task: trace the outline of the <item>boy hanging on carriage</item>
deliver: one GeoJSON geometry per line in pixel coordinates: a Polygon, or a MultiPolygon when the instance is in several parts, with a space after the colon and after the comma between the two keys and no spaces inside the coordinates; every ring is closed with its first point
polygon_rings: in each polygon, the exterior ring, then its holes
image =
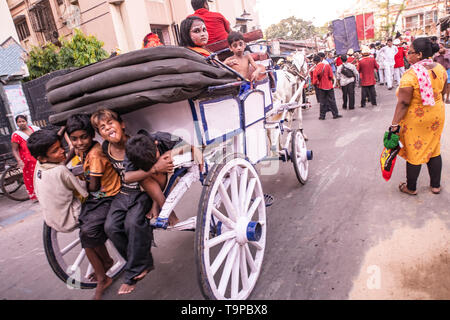
{"type": "Polygon", "coordinates": [[[74,152],[81,161],[83,171],[81,179],[86,181],[86,185],[89,195],[82,206],[79,218],[80,228],[80,239],[87,256],[94,269],[94,274],[90,276],[90,280],[97,281],[97,287],[95,295],[95,299],[100,299],[104,290],[111,285],[112,279],[105,274],[113,265],[113,260],[110,256],[106,248],[105,243],[107,238],[104,228],[106,217],[114,197],[120,191],[120,178],[103,152],[99,143],[94,140],[95,132],[90,122],[90,117],[87,115],[73,115],[67,120],[66,127],[66,131],[74,148],[74,152]]]}
{"type": "MultiPolygon", "coordinates": [[[[65,233],[71,232],[80,226],[80,236],[81,244],[94,268],[95,275],[91,279],[97,281],[97,286],[94,299],[100,299],[104,291],[113,281],[106,275],[106,271],[111,267],[113,262],[105,247],[106,236],[103,230],[103,221],[107,211],[108,203],[103,203],[98,208],[94,206],[92,199],[79,179],[75,177],[64,164],[66,157],[65,152],[61,145],[60,138],[55,131],[48,130],[41,130],[32,134],[28,140],[27,144],[31,154],[38,160],[36,168],[34,181],[35,189],[43,214],[46,224],[57,231],[65,233]],[[99,210],[105,206],[107,210],[99,210]]],[[[92,137],[85,137],[84,141],[92,141],[92,137]]],[[[84,147],[90,143],[83,143],[84,147]]]]}
{"type": "MultiPolygon", "coordinates": [[[[153,233],[146,217],[152,206],[152,200],[146,192],[142,192],[139,182],[130,182],[125,179],[125,174],[130,165],[126,155],[126,144],[129,138],[125,131],[125,124],[117,113],[107,109],[100,109],[91,116],[91,123],[104,140],[102,147],[104,153],[108,158],[115,170],[119,173],[121,181],[121,189],[112,202],[105,223],[105,232],[123,258],[127,260],[124,273],[125,281],[119,289],[118,294],[128,294],[134,290],[138,281],[143,279],[154,268],[151,250],[151,243],[153,239],[153,233]]],[[[173,165],[170,154],[163,154],[150,169],[152,174],[167,173],[173,171],[173,165]]],[[[140,184],[145,186],[147,181],[140,184]]],[[[148,181],[152,185],[155,181],[148,181]]]]}

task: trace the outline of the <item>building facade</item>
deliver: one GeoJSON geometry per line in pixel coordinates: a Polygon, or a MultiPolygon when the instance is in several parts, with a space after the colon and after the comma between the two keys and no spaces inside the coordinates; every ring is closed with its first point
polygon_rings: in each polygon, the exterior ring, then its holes
{"type": "Polygon", "coordinates": [[[342,11],[342,17],[347,17],[353,15],[359,15],[365,13],[373,13],[377,40],[382,40],[384,37],[383,27],[389,22],[394,24],[396,17],[395,31],[398,31],[402,34],[406,34],[410,36],[425,35],[439,35],[439,28],[438,23],[440,19],[448,15],[448,1],[444,0],[405,0],[405,6],[402,11],[400,2],[389,5],[389,15],[386,16],[387,10],[381,6],[387,1],[365,0],[356,0],[354,5],[350,8],[342,11]]]}
{"type": "MultiPolygon", "coordinates": [[[[32,46],[42,46],[50,42],[58,44],[60,37],[67,38],[71,37],[75,28],[81,29],[85,34],[93,35],[104,42],[104,49],[110,52],[118,50],[123,53],[141,48],[144,36],[151,32],[158,34],[162,42],[167,45],[178,45],[179,33],[179,24],[186,16],[193,13],[190,0],[47,0],[6,0],[21,44],[26,50],[30,50],[32,46]]],[[[256,8],[256,0],[209,0],[210,10],[220,12],[228,19],[234,30],[251,31],[259,28],[259,17],[256,8]]]]}

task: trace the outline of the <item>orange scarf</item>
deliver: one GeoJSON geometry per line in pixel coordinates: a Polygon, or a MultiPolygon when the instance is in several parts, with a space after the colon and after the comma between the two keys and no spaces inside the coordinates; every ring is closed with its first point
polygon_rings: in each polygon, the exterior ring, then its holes
{"type": "Polygon", "coordinates": [[[211,52],[206,49],[205,49],[201,47],[188,47],[188,49],[190,49],[206,57],[209,57],[211,54],[211,52]]]}

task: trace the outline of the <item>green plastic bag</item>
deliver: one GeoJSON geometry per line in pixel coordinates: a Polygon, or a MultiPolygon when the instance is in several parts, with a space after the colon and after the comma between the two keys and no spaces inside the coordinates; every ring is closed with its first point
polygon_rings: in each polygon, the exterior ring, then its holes
{"type": "Polygon", "coordinates": [[[385,132],[384,137],[384,147],[387,149],[394,149],[398,147],[399,143],[399,137],[398,135],[393,133],[394,132],[385,132]]]}

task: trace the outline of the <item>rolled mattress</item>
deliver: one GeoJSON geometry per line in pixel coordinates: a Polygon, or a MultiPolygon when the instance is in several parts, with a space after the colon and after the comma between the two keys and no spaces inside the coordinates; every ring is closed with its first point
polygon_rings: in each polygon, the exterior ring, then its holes
{"type": "MultiPolygon", "coordinates": [[[[229,71],[215,66],[207,62],[204,57],[186,48],[170,46],[163,46],[135,51],[104,60],[88,66],[77,69],[67,74],[51,79],[46,86],[47,98],[56,114],[50,116],[50,123],[62,126],[70,115],[80,113],[91,114],[100,108],[109,108],[121,114],[137,110],[158,103],[170,103],[194,98],[200,95],[205,96],[208,87],[222,85],[236,81],[236,77],[229,71]]],[[[237,89],[229,89],[216,92],[214,95],[237,94],[237,89]]]]}

